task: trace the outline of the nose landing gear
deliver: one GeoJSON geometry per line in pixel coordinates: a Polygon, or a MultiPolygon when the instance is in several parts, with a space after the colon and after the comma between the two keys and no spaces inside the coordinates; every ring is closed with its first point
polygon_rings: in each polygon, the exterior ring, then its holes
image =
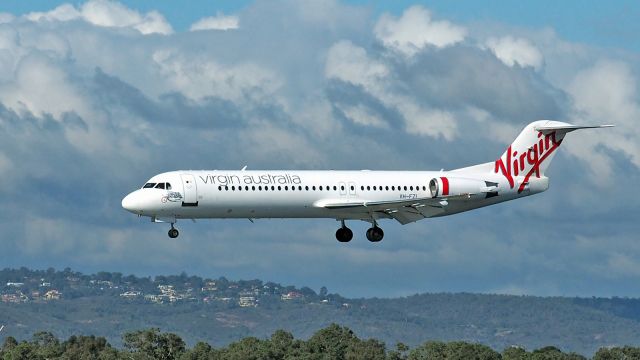
{"type": "Polygon", "coordinates": [[[171,238],[176,238],[179,236],[179,232],[176,228],[175,230],[173,223],[171,224],[171,228],[168,232],[168,236],[171,238]]]}

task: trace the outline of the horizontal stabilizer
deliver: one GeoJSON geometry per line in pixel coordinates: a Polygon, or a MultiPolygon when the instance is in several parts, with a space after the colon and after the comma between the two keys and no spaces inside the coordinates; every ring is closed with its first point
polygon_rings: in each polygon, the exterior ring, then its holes
{"type": "Polygon", "coordinates": [[[587,125],[583,126],[579,125],[573,125],[565,123],[548,121],[548,123],[543,125],[535,126],[535,130],[541,132],[545,134],[555,131],[562,131],[567,133],[576,130],[582,129],[603,128],[614,127],[614,125],[587,125]]]}

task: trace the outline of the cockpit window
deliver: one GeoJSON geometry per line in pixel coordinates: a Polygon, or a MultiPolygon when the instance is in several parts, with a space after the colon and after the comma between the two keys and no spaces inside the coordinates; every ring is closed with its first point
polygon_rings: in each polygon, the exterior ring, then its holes
{"type": "Polygon", "coordinates": [[[165,189],[165,183],[159,183],[154,187],[160,189],[165,189]]]}
{"type": "Polygon", "coordinates": [[[172,188],[170,183],[166,183],[166,190],[171,190],[172,188]]]}
{"type": "Polygon", "coordinates": [[[142,187],[145,188],[152,188],[157,184],[155,183],[147,183],[142,187]]]}

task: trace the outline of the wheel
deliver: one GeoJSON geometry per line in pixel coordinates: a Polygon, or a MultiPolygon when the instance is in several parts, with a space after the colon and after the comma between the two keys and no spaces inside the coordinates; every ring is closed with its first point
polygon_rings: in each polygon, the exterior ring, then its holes
{"type": "Polygon", "coordinates": [[[344,227],[340,227],[336,232],[336,239],[340,242],[349,242],[353,237],[353,233],[350,228],[344,227]]]}
{"type": "Polygon", "coordinates": [[[177,238],[179,235],[179,231],[177,229],[173,228],[171,228],[168,232],[168,236],[171,238],[177,238]]]}
{"type": "Polygon", "coordinates": [[[384,233],[382,229],[376,226],[373,227],[367,230],[366,235],[367,239],[371,242],[378,242],[382,240],[384,236],[384,233]]]}

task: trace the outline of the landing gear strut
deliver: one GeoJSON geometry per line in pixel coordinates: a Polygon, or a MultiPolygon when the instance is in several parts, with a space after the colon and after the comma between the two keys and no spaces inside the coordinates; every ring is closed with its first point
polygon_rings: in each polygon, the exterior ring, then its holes
{"type": "Polygon", "coordinates": [[[384,233],[382,229],[374,222],[374,225],[366,231],[366,235],[367,239],[371,242],[378,242],[382,240],[384,236],[384,233]]]}
{"type": "Polygon", "coordinates": [[[179,232],[176,228],[175,230],[173,223],[171,224],[171,228],[168,232],[168,236],[171,238],[176,238],[179,236],[179,232]]]}
{"type": "Polygon", "coordinates": [[[336,232],[336,239],[340,242],[348,242],[353,238],[353,234],[352,230],[345,226],[344,220],[340,220],[342,225],[336,232]]]}

